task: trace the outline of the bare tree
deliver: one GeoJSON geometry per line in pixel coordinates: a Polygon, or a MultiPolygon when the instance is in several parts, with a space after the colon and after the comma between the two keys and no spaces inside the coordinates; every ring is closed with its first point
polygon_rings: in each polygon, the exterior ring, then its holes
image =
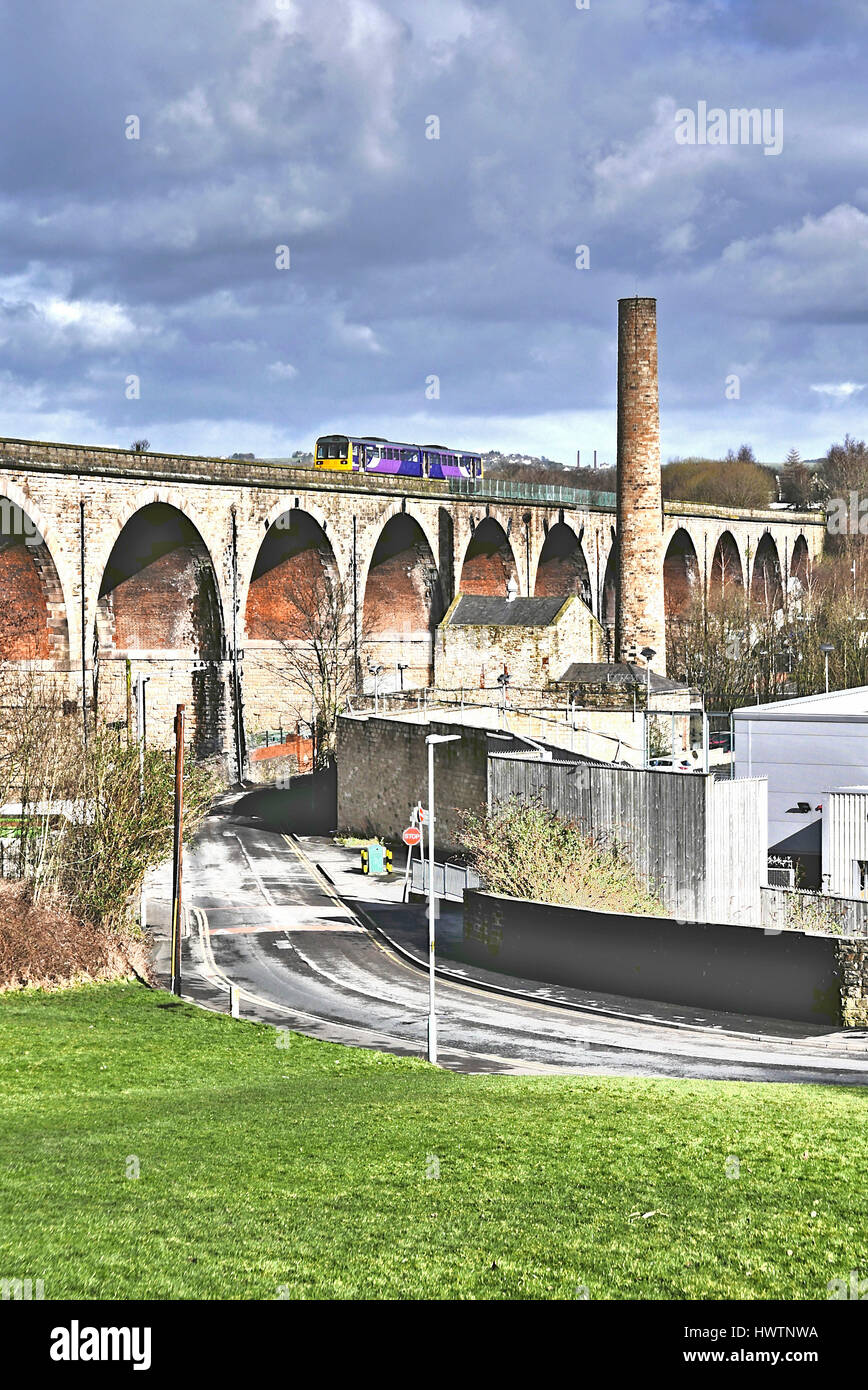
{"type": "Polygon", "coordinates": [[[764,583],[759,593],[749,597],[739,589],[710,596],[705,607],[697,600],[686,613],[667,623],[667,662],[670,674],[682,676],[705,693],[707,706],[723,710],[789,695],[809,695],[825,689],[825,643],[832,646],[829,662],[830,690],[868,684],[868,565],[861,564],[861,553],[855,549],[845,555],[827,555],[813,566],[783,607],[775,582],[764,583]]]}
{"type": "Polygon", "coordinates": [[[275,669],[288,688],[290,706],[300,721],[313,721],[314,766],[322,767],[334,756],[337,718],[357,686],[359,656],[365,635],[355,618],[351,598],[338,578],[323,566],[318,572],[299,578],[293,586],[291,606],[279,628],[272,624],[271,636],[280,643],[280,658],[275,669]]]}

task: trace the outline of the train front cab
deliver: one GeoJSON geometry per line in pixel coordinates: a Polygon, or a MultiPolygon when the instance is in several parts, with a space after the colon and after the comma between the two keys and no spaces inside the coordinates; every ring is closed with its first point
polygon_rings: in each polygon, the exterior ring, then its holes
{"type": "Polygon", "coordinates": [[[315,468],[333,471],[351,471],[353,467],[353,460],[351,450],[351,442],[347,436],[331,435],[318,438],[316,443],[315,460],[315,468]]]}

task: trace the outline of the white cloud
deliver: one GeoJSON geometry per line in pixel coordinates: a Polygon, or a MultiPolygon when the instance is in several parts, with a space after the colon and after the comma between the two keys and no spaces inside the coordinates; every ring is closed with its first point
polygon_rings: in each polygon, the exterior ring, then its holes
{"type": "Polygon", "coordinates": [[[340,313],[333,317],[333,329],[335,337],[344,345],[352,349],[356,349],[375,354],[381,354],[385,351],[373,329],[368,325],[348,323],[340,313]]]}
{"type": "Polygon", "coordinates": [[[855,394],[865,389],[865,384],[859,384],[851,382],[843,382],[835,384],[819,384],[811,385],[810,389],[814,392],[827,397],[836,402],[846,401],[855,394]]]}
{"type": "Polygon", "coordinates": [[[66,336],[73,338],[83,346],[96,348],[117,346],[131,340],[137,330],[127,311],[121,305],[97,301],[69,301],[59,298],[51,298],[37,305],[47,324],[66,336]]]}
{"type": "Polygon", "coordinates": [[[269,364],[267,370],[269,375],[275,379],[286,380],[290,380],[294,378],[298,375],[298,369],[290,363],[278,360],[269,364]]]}

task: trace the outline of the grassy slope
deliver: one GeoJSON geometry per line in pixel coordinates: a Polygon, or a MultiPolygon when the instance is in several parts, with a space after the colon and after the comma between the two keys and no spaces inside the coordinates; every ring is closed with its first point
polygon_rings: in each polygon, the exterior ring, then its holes
{"type": "Polygon", "coordinates": [[[45,1279],[45,1297],[573,1297],[583,1284],[594,1298],[825,1298],[828,1279],[868,1268],[864,1174],[868,1160],[865,1090],[697,1082],[457,1076],[414,1062],[291,1036],[284,1050],[272,1030],[204,1013],[138,986],[110,985],[54,994],[6,995],[0,1009],[0,1275],[45,1279]],[[426,1178],[429,1154],[439,1158],[440,1180],[426,1178]],[[728,1154],[740,1158],[740,1177],[726,1176],[728,1154]],[[131,1154],[140,1160],[140,1178],[125,1176],[131,1154]]]}

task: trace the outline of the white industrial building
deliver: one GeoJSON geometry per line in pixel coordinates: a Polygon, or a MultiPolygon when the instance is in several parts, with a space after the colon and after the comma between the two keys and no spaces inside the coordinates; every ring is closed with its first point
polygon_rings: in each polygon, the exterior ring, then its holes
{"type": "MultiPolygon", "coordinates": [[[[736,777],[763,777],[768,779],[768,841],[770,854],[790,857],[802,865],[804,886],[821,886],[823,872],[831,872],[823,860],[824,807],[830,792],[868,786],[868,686],[747,707],[734,711],[735,773],[736,777]]],[[[853,897],[857,871],[849,862],[835,875],[845,886],[831,890],[853,897]]],[[[827,836],[827,858],[833,850],[827,836]]]]}
{"type": "Polygon", "coordinates": [[[843,788],[828,793],[824,803],[822,830],[822,850],[823,884],[825,892],[840,896],[868,899],[868,785],[843,788]]]}

